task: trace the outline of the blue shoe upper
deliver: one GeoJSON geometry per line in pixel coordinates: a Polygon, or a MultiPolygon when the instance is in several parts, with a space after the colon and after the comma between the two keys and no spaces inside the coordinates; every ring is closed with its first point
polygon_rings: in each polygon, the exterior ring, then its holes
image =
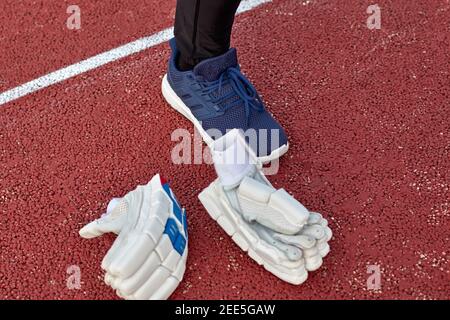
{"type": "Polygon", "coordinates": [[[202,126],[210,135],[214,139],[219,137],[214,135],[213,129],[218,130],[222,136],[229,130],[236,128],[243,130],[248,141],[259,157],[268,155],[274,150],[287,143],[287,138],[283,129],[265,108],[263,103],[256,90],[250,82],[240,71],[238,63],[236,49],[232,48],[225,54],[205,60],[196,65],[193,70],[185,71],[179,71],[176,64],[178,53],[174,39],[170,39],[170,44],[172,52],[169,62],[167,79],[172,88],[178,96],[190,110],[196,119],[201,122],[202,126]],[[253,136],[251,128],[255,130],[253,136]],[[255,139],[249,138],[256,135],[255,139]]]}

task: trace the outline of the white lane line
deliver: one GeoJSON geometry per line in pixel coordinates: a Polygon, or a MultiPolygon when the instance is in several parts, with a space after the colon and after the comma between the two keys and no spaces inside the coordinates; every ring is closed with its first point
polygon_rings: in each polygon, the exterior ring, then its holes
{"type": "MultiPolygon", "coordinates": [[[[88,71],[139,52],[167,41],[173,37],[173,27],[158,32],[154,34],[134,41],[116,48],[94,56],[45,75],[6,91],[0,94],[0,106],[9,102],[60,82],[88,71]]],[[[262,4],[273,1],[271,0],[243,0],[240,5],[237,11],[238,14],[252,9],[262,4]]]]}

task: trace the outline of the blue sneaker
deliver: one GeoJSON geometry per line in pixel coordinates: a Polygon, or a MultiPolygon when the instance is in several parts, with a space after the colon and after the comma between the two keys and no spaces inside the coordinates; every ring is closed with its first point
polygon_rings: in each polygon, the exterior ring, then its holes
{"type": "Polygon", "coordinates": [[[225,54],[205,60],[196,65],[193,70],[183,71],[178,70],[176,63],[179,52],[176,47],[175,39],[170,39],[170,44],[172,52],[168,65],[168,73],[164,76],[162,84],[162,93],[168,103],[192,122],[208,145],[225,134],[230,130],[236,128],[242,130],[250,146],[256,153],[260,161],[265,163],[278,158],[288,150],[288,144],[287,137],[283,129],[265,108],[263,103],[256,90],[246,77],[241,72],[238,64],[236,48],[232,48],[225,54]]]}

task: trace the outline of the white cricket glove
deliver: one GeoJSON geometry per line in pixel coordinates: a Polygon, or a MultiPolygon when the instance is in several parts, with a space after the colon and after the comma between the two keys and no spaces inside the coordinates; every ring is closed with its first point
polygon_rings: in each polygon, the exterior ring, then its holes
{"type": "Polygon", "coordinates": [[[328,242],[333,234],[327,225],[327,221],[319,214],[309,211],[283,189],[275,189],[263,174],[261,166],[253,152],[248,146],[239,130],[232,130],[213,144],[211,150],[218,178],[199,195],[200,200],[210,215],[227,233],[241,249],[248,252],[249,256],[266,269],[281,279],[293,284],[301,284],[307,279],[308,271],[317,270],[322,264],[322,258],[328,254],[329,248],[328,242]]]}
{"type": "Polygon", "coordinates": [[[102,268],[106,271],[105,282],[113,288],[119,296],[125,299],[153,300],[167,299],[175,290],[182,280],[185,270],[188,251],[187,244],[187,222],[185,212],[178,203],[168,184],[156,174],[148,184],[139,186],[134,190],[128,193],[122,198],[115,198],[110,201],[106,213],[100,218],[84,226],[79,232],[82,238],[94,238],[108,232],[115,232],[118,236],[102,261],[102,268]]]}

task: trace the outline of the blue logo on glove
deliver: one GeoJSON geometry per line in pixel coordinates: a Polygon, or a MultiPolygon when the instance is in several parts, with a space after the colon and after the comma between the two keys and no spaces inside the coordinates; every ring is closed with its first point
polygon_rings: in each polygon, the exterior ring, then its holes
{"type": "Polygon", "coordinates": [[[178,226],[177,221],[173,218],[168,218],[165,228],[164,233],[167,234],[175,250],[182,256],[186,247],[187,239],[187,221],[186,214],[185,210],[181,208],[172,191],[168,183],[163,184],[163,188],[171,200],[173,205],[173,212],[175,216],[179,223],[183,226],[185,235],[183,235],[178,226]]]}

